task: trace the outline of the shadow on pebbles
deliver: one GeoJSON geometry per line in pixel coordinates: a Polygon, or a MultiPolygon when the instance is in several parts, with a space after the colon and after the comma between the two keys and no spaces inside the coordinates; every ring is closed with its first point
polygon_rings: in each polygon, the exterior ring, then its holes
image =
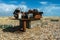
{"type": "Polygon", "coordinates": [[[26,32],[22,32],[18,30],[19,31],[11,32],[5,32],[1,31],[4,29],[0,29],[0,40],[60,40],[60,23],[53,22],[49,22],[47,25],[43,25],[41,28],[41,26],[39,27],[37,26],[30,29],[27,29],[26,32]]]}

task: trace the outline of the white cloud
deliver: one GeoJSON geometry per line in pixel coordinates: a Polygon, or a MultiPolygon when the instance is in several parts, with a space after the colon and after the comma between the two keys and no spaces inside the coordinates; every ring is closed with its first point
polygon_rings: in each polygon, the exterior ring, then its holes
{"type": "Polygon", "coordinates": [[[42,4],[44,5],[48,3],[49,2],[45,2],[43,1],[39,3],[42,4]]]}
{"type": "Polygon", "coordinates": [[[48,6],[47,6],[43,9],[44,15],[49,16],[60,16],[60,12],[59,9],[60,11],[60,6],[54,5],[50,5],[48,6]]]}
{"type": "Polygon", "coordinates": [[[29,9],[26,5],[20,5],[18,6],[22,9],[21,10],[25,12],[26,11],[29,9]]]}
{"type": "Polygon", "coordinates": [[[51,4],[47,5],[41,6],[37,9],[43,12],[43,16],[60,16],[60,4],[51,4]]]}
{"type": "Polygon", "coordinates": [[[18,5],[10,4],[0,3],[0,16],[3,16],[8,15],[6,16],[11,15],[12,15],[14,11],[17,7],[22,8],[23,11],[27,11],[28,9],[29,8],[25,5],[18,5]]]}
{"type": "MultiPolygon", "coordinates": [[[[21,5],[23,4],[18,5],[10,4],[0,3],[0,16],[4,16],[7,15],[11,16],[16,8],[18,7],[22,9],[23,12],[24,10],[24,12],[30,9],[28,7],[27,5],[21,5]]],[[[40,8],[36,8],[40,11],[43,11],[44,13],[44,15],[59,15],[60,13],[60,6],[57,6],[57,4],[54,4],[54,5],[42,6],[40,8]]]]}
{"type": "Polygon", "coordinates": [[[4,4],[0,4],[0,9],[1,11],[0,12],[9,12],[14,10],[17,6],[15,5],[10,5],[6,4],[2,3],[4,4]]]}

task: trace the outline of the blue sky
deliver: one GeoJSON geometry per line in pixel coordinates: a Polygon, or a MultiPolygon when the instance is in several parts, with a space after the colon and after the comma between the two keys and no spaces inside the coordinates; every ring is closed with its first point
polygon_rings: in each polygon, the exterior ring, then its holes
{"type": "Polygon", "coordinates": [[[0,16],[12,16],[15,9],[19,7],[20,9],[21,7],[23,12],[24,10],[24,12],[30,9],[35,9],[33,8],[40,10],[38,11],[43,11],[44,12],[43,16],[60,16],[60,0],[0,0],[0,16]]]}

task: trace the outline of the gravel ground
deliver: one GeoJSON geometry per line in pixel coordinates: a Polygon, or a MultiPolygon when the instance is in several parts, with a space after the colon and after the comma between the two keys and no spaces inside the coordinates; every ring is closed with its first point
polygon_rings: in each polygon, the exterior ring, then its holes
{"type": "Polygon", "coordinates": [[[15,32],[4,32],[3,29],[0,29],[0,40],[60,40],[60,21],[51,21],[47,19],[47,20],[43,20],[42,23],[39,21],[38,22],[31,22],[31,24],[32,26],[35,25],[34,27],[31,28],[31,29],[27,29],[26,32],[16,31],[15,32]],[[34,23],[36,23],[34,24],[34,23]],[[40,23],[40,24],[39,24],[40,23]],[[33,25],[32,24],[33,24],[33,25]],[[35,24],[36,24],[36,25],[35,24]]]}

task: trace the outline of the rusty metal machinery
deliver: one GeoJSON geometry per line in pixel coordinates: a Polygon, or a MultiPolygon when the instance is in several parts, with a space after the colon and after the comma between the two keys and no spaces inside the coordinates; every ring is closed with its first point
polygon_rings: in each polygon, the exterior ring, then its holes
{"type": "MultiPolygon", "coordinates": [[[[20,20],[22,21],[22,25],[23,31],[26,31],[26,26],[28,28],[32,28],[30,26],[30,22],[36,20],[40,20],[42,17],[43,12],[38,12],[38,10],[34,9],[32,10],[27,11],[29,12],[21,12],[23,14],[21,19],[18,18],[18,13],[15,14],[16,10],[15,9],[14,15],[15,19],[20,20]]],[[[19,10],[17,11],[20,12],[19,10]]],[[[21,28],[21,25],[20,26],[21,28]]]]}

